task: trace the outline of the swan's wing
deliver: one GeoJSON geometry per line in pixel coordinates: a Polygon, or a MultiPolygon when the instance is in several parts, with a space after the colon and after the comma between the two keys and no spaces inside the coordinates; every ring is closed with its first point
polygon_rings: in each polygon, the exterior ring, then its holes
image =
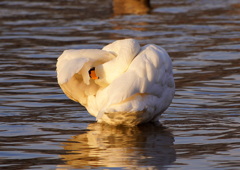
{"type": "Polygon", "coordinates": [[[147,45],[142,48],[142,50],[130,66],[129,71],[135,71],[136,77],[139,77],[141,84],[139,89],[141,94],[142,93],[148,93],[161,98],[162,94],[167,87],[174,89],[175,87],[174,81],[172,73],[172,63],[171,59],[166,51],[162,48],[158,46],[154,45],[147,45]]]}
{"type": "Polygon", "coordinates": [[[67,50],[58,58],[57,67],[57,76],[58,82],[59,84],[63,84],[69,81],[69,80],[73,75],[81,70],[84,64],[88,62],[90,60],[87,58],[75,58],[67,57],[72,55],[72,51],[71,50],[67,50]]]}
{"type": "Polygon", "coordinates": [[[66,83],[74,74],[79,72],[88,62],[87,70],[85,70],[84,75],[84,79],[87,79],[88,75],[88,71],[90,68],[92,66],[101,64],[114,58],[115,56],[108,52],[103,50],[93,49],[83,49],[81,50],[65,50],[62,55],[58,58],[57,65],[57,73],[58,83],[61,84],[66,83]]]}
{"type": "Polygon", "coordinates": [[[165,50],[160,47],[153,45],[147,45],[142,48],[140,52],[133,61],[129,67],[127,71],[114,81],[106,88],[97,94],[96,99],[98,102],[98,107],[105,106],[99,113],[98,118],[101,118],[104,112],[114,112],[114,105],[118,105],[118,109],[127,110],[135,109],[139,109],[139,111],[145,107],[147,107],[148,103],[136,103],[134,100],[134,96],[138,95],[146,95],[155,97],[160,98],[169,94],[169,98],[166,99],[168,103],[171,102],[174,92],[174,82],[172,74],[172,65],[171,60],[165,50]],[[120,105],[124,103],[127,103],[127,105],[120,105]],[[123,108],[127,106],[129,108],[123,108]]]}
{"type": "Polygon", "coordinates": [[[82,50],[68,50],[64,51],[62,55],[58,58],[57,65],[57,74],[58,82],[64,93],[71,99],[78,102],[84,106],[86,106],[87,102],[88,96],[95,95],[99,87],[99,86],[95,84],[93,80],[90,80],[89,74],[88,72],[91,68],[108,61],[114,58],[115,56],[108,52],[103,50],[91,49],[86,49],[82,50]]]}

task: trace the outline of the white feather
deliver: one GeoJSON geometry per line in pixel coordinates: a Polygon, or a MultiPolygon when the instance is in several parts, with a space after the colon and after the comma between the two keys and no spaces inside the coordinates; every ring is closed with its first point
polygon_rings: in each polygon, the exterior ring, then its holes
{"type": "Polygon", "coordinates": [[[155,45],[147,45],[141,48],[136,40],[130,39],[116,41],[104,47],[103,50],[67,50],[59,57],[57,65],[58,82],[67,96],[72,99],[79,102],[86,107],[90,114],[96,117],[99,122],[105,122],[114,125],[118,125],[122,124],[132,126],[145,122],[158,120],[160,115],[168,108],[173,98],[175,90],[175,86],[172,71],[172,63],[170,57],[164,49],[155,45]],[[89,78],[88,71],[92,67],[96,67],[96,73],[99,79],[95,80],[89,78]]]}

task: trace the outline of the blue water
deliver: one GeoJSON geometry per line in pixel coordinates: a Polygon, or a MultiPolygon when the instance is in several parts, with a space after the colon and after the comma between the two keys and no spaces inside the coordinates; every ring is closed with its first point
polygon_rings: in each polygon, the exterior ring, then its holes
{"type": "MultiPolygon", "coordinates": [[[[240,71],[240,46],[239,42],[240,30],[240,3],[236,0],[202,0],[198,1],[184,0],[177,1],[169,0],[151,0],[151,9],[149,13],[139,15],[135,14],[121,15],[111,6],[111,0],[74,1],[68,0],[64,1],[20,0],[7,1],[3,0],[0,4],[0,101],[0,169],[127,169],[225,169],[232,170],[240,167],[240,71]],[[83,107],[67,98],[63,93],[57,83],[56,78],[55,66],[57,57],[66,49],[100,48],[112,41],[130,37],[135,38],[143,45],[150,43],[154,43],[163,47],[168,51],[173,61],[176,90],[176,94],[172,104],[162,116],[160,125],[148,124],[130,128],[122,127],[112,127],[95,123],[95,118],[90,116],[83,107]]],[[[124,8],[119,10],[124,13],[124,8]]]]}

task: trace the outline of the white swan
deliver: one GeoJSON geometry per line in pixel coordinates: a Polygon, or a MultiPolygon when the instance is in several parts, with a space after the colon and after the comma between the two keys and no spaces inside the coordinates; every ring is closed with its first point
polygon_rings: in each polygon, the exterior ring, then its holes
{"type": "Polygon", "coordinates": [[[70,50],[65,50],[62,55],[58,58],[57,65],[57,74],[58,82],[64,93],[71,99],[78,102],[86,108],[90,114],[96,117],[98,122],[105,122],[112,125],[123,125],[134,126],[138,124],[153,121],[158,121],[159,117],[169,106],[173,98],[175,90],[175,85],[172,72],[172,63],[170,58],[166,51],[162,48],[152,44],[141,47],[137,41],[133,39],[126,39],[122,40],[118,40],[106,46],[102,50],[94,49],[70,50]]]}

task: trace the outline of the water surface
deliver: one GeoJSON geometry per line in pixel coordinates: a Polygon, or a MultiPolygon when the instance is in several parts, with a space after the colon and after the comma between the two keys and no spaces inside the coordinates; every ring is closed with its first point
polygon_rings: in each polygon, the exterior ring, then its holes
{"type": "Polygon", "coordinates": [[[0,96],[0,168],[5,169],[145,169],[238,169],[240,165],[240,74],[240,3],[236,0],[202,0],[198,1],[184,0],[176,1],[170,0],[151,0],[151,13],[139,15],[117,15],[114,11],[110,0],[98,1],[48,1],[38,0],[32,1],[28,0],[8,1],[2,0],[0,4],[0,96]],[[101,48],[113,40],[134,37],[143,45],[150,43],[154,43],[165,48],[172,57],[176,84],[176,94],[172,104],[160,120],[162,125],[147,124],[132,128],[120,127],[111,127],[95,123],[95,118],[91,117],[83,107],[67,98],[57,84],[55,68],[56,59],[65,49],[101,48]]]}

